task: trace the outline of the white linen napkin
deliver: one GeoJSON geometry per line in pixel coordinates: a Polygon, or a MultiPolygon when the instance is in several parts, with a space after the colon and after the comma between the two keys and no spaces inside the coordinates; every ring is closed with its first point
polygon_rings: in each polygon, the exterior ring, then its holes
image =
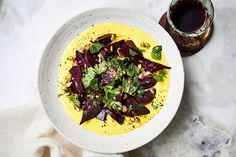
{"type": "Polygon", "coordinates": [[[43,109],[42,105],[38,103],[32,103],[30,104],[22,105],[11,109],[0,111],[0,156],[3,157],[124,157],[128,155],[118,154],[104,154],[94,153],[89,151],[83,150],[69,142],[56,132],[49,121],[47,116],[43,109]]]}

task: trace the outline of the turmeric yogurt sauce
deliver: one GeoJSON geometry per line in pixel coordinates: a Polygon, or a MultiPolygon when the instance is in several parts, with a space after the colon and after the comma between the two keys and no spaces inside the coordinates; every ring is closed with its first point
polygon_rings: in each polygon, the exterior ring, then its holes
{"type": "MultiPolygon", "coordinates": [[[[82,50],[87,44],[96,39],[96,38],[105,34],[112,33],[116,34],[115,42],[123,39],[128,40],[132,40],[138,48],[142,48],[140,46],[141,43],[145,42],[150,44],[150,48],[146,49],[142,52],[144,57],[152,61],[160,63],[169,66],[163,51],[161,60],[155,61],[151,56],[152,47],[159,45],[150,35],[139,29],[132,26],[122,24],[114,23],[104,23],[102,24],[94,25],[85,30],[72,40],[65,50],[63,55],[61,59],[60,67],[58,75],[58,94],[61,102],[66,112],[71,119],[79,126],[82,115],[82,110],[75,108],[73,104],[65,93],[65,86],[67,86],[67,83],[71,76],[69,72],[70,68],[74,65],[75,51],[78,50],[82,50]]],[[[164,81],[158,83],[154,86],[157,90],[155,99],[153,101],[157,102],[158,106],[154,108],[151,103],[147,104],[146,107],[150,110],[150,114],[145,115],[141,116],[131,117],[125,117],[124,123],[121,125],[114,120],[108,114],[105,122],[104,122],[95,118],[88,121],[80,125],[85,129],[97,134],[108,135],[117,135],[126,133],[131,131],[144,125],[154,117],[161,109],[165,102],[167,97],[170,84],[170,74],[168,69],[164,81]]]]}

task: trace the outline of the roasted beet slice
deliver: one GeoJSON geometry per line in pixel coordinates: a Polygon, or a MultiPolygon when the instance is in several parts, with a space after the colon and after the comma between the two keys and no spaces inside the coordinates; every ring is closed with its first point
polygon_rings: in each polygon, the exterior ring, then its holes
{"type": "Polygon", "coordinates": [[[123,96],[123,92],[120,93],[120,94],[116,96],[116,100],[120,102],[122,101],[123,96]]]}
{"type": "Polygon", "coordinates": [[[121,41],[114,42],[110,44],[106,45],[110,48],[112,45],[113,52],[116,52],[118,48],[122,48],[120,47],[125,44],[125,40],[119,40],[121,41]]]}
{"type": "Polygon", "coordinates": [[[102,48],[100,52],[101,52],[102,56],[106,58],[110,56],[115,56],[116,54],[112,52],[111,51],[109,47],[106,47],[102,48]]]}
{"type": "Polygon", "coordinates": [[[112,42],[112,38],[114,38],[115,34],[106,34],[104,35],[99,37],[93,42],[98,42],[105,45],[111,43],[112,42]]]}
{"type": "Polygon", "coordinates": [[[147,89],[152,87],[158,82],[151,76],[145,76],[144,78],[139,80],[139,84],[145,89],[147,89]]]}
{"type": "Polygon", "coordinates": [[[90,66],[94,67],[94,65],[99,63],[98,58],[98,56],[97,55],[93,55],[89,52],[91,51],[86,51],[88,52],[85,52],[84,56],[85,62],[88,67],[92,67],[90,66]]]}
{"type": "Polygon", "coordinates": [[[129,40],[128,40],[122,45],[121,46],[121,47],[118,53],[123,56],[128,57],[131,61],[133,63],[136,65],[139,63],[139,59],[140,61],[143,57],[142,54],[136,46],[133,41],[129,40]]]}
{"type": "Polygon", "coordinates": [[[134,116],[145,115],[150,113],[150,111],[148,110],[149,109],[144,106],[140,106],[134,105],[132,111],[131,109],[131,114],[134,116]]]}
{"type": "Polygon", "coordinates": [[[84,88],[81,81],[82,77],[82,73],[80,68],[77,66],[73,66],[70,70],[69,72],[71,73],[71,77],[72,83],[70,87],[72,91],[72,92],[78,94],[79,96],[83,94],[84,92],[84,88]]]}
{"type": "Polygon", "coordinates": [[[151,61],[147,59],[142,59],[141,62],[143,68],[147,71],[153,72],[164,69],[170,69],[170,67],[164,65],[154,62],[151,61]]]}
{"type": "Polygon", "coordinates": [[[123,113],[122,113],[119,111],[117,111],[113,109],[107,109],[106,112],[108,114],[121,125],[122,125],[124,121],[124,117],[123,113]]]}
{"type": "Polygon", "coordinates": [[[117,53],[117,49],[120,48],[121,48],[121,46],[125,44],[125,41],[123,40],[119,40],[121,41],[114,42],[109,44],[105,46],[101,49],[101,54],[104,55],[102,56],[106,58],[111,56],[114,57],[118,55],[117,53]]]}
{"type": "Polygon", "coordinates": [[[131,97],[132,98],[128,98],[126,104],[125,102],[125,106],[129,109],[128,110],[125,114],[126,116],[131,117],[136,116],[149,114],[150,112],[144,105],[140,104],[137,103],[135,99],[131,97]]]}
{"type": "Polygon", "coordinates": [[[107,116],[106,110],[108,109],[104,108],[103,108],[99,114],[98,114],[96,118],[100,120],[105,121],[106,119],[106,114],[107,116]]]}
{"type": "Polygon", "coordinates": [[[84,57],[84,53],[82,53],[77,50],[76,51],[76,61],[78,66],[82,69],[87,68],[85,67],[89,67],[88,60],[87,63],[84,57]]]}
{"type": "Polygon", "coordinates": [[[106,71],[102,76],[102,78],[100,84],[101,86],[111,82],[114,80],[117,74],[117,70],[115,68],[111,67],[109,67],[109,69],[108,67],[106,71]]]}
{"type": "Polygon", "coordinates": [[[87,100],[83,108],[81,109],[83,109],[83,113],[80,123],[80,125],[89,120],[96,117],[101,111],[102,109],[100,105],[96,99],[91,99],[87,100]]]}
{"type": "Polygon", "coordinates": [[[137,97],[136,100],[138,103],[146,104],[152,102],[152,101],[155,97],[156,92],[154,89],[154,92],[151,92],[151,90],[149,90],[145,92],[144,93],[142,97],[137,97]]]}

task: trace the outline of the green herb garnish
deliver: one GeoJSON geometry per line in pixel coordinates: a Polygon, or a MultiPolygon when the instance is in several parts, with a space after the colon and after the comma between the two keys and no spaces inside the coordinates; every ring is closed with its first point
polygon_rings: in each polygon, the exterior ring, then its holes
{"type": "Polygon", "coordinates": [[[161,58],[162,46],[160,45],[156,45],[158,46],[153,47],[151,54],[151,56],[153,59],[160,60],[161,58]]]}
{"type": "Polygon", "coordinates": [[[70,97],[70,101],[74,103],[79,109],[80,107],[80,101],[78,100],[78,96],[76,94],[72,94],[68,97],[70,97]]]}
{"type": "Polygon", "coordinates": [[[103,59],[103,62],[102,60],[100,64],[96,64],[94,67],[94,70],[96,74],[100,74],[106,71],[106,63],[103,59]]]}
{"type": "Polygon", "coordinates": [[[129,54],[132,56],[136,56],[137,54],[134,50],[130,49],[129,50],[129,54]]]}
{"type": "Polygon", "coordinates": [[[139,107],[143,108],[144,106],[144,104],[138,103],[137,102],[136,106],[139,107]]]}
{"type": "Polygon", "coordinates": [[[90,49],[91,54],[94,54],[99,52],[102,47],[102,44],[98,43],[95,43],[91,45],[89,49],[90,49]]]}
{"type": "Polygon", "coordinates": [[[98,90],[99,89],[98,82],[98,78],[95,78],[91,80],[90,83],[89,87],[94,88],[92,89],[98,90]]]}
{"type": "Polygon", "coordinates": [[[154,101],[153,100],[152,104],[151,104],[154,109],[157,109],[159,105],[154,101]]]}
{"type": "Polygon", "coordinates": [[[95,78],[95,72],[93,68],[91,67],[90,67],[86,69],[84,77],[82,77],[82,82],[85,88],[86,88],[90,86],[90,82],[95,78]]]}
{"type": "Polygon", "coordinates": [[[166,71],[165,70],[161,70],[158,74],[154,73],[156,74],[153,74],[153,78],[157,81],[159,82],[163,81],[166,76],[166,71]]]}

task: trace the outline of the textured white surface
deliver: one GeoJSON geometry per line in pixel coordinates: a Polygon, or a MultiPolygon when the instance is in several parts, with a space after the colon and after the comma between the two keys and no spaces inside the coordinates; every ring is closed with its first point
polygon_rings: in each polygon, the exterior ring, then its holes
{"type": "MultiPolygon", "coordinates": [[[[184,63],[186,75],[186,85],[183,103],[178,113],[173,122],[159,137],[149,144],[135,151],[131,152],[131,156],[152,157],[157,156],[162,157],[169,156],[167,157],[191,156],[220,157],[236,156],[235,133],[236,135],[236,69],[235,71],[236,63],[236,22],[235,18],[236,12],[236,4],[235,0],[214,0],[213,3],[215,7],[215,17],[214,21],[215,27],[214,33],[212,39],[201,52],[195,55],[184,59],[184,63]],[[205,144],[202,144],[202,140],[206,140],[205,144]]],[[[93,8],[104,6],[113,6],[137,9],[156,20],[160,18],[161,14],[169,4],[168,0],[96,0],[59,0],[4,0],[0,16],[0,69],[1,73],[0,84],[0,108],[2,109],[32,101],[38,101],[39,97],[37,89],[37,71],[40,57],[42,52],[48,41],[58,28],[71,17],[83,11],[93,8]]]]}

